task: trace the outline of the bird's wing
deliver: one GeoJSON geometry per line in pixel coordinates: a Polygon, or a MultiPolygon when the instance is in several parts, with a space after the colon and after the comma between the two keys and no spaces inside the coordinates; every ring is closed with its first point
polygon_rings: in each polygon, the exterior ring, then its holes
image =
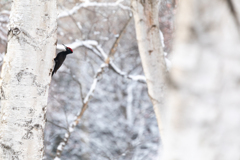
{"type": "Polygon", "coordinates": [[[52,75],[57,72],[58,69],[60,68],[64,61],[66,57],[67,56],[62,56],[61,54],[57,54],[59,55],[54,59],[55,63],[54,69],[52,73],[52,75]]]}
{"type": "Polygon", "coordinates": [[[58,62],[55,64],[54,71],[56,73],[58,69],[59,69],[62,64],[61,62],[58,62]]]}

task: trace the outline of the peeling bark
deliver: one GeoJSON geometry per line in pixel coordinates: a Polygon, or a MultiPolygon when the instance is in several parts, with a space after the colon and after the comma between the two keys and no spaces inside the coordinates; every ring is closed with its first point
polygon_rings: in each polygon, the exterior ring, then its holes
{"type": "Polygon", "coordinates": [[[56,43],[56,31],[57,27],[56,18],[56,1],[39,1],[23,0],[25,1],[14,0],[12,6],[8,36],[8,50],[5,56],[1,76],[1,101],[0,124],[0,160],[7,160],[11,159],[16,160],[33,160],[42,159],[44,150],[43,141],[43,132],[45,125],[45,118],[49,84],[51,80],[51,71],[53,64],[53,58],[55,57],[56,43]]]}

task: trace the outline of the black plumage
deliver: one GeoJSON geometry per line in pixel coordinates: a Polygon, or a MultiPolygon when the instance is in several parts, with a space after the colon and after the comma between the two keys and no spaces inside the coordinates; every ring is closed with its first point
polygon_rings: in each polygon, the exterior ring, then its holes
{"type": "Polygon", "coordinates": [[[54,73],[56,73],[59,68],[60,68],[64,61],[67,55],[73,53],[73,50],[71,48],[67,47],[64,45],[64,46],[66,50],[67,51],[63,51],[57,54],[56,58],[54,58],[55,64],[54,69],[52,73],[52,77],[54,73]]]}

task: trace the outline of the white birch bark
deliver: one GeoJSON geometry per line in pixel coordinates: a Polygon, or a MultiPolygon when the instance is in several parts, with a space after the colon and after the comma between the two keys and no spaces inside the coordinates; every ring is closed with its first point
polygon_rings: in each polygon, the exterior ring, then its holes
{"type": "Polygon", "coordinates": [[[47,104],[48,90],[51,78],[51,72],[55,55],[56,43],[56,31],[57,27],[56,18],[56,0],[47,1],[37,0],[13,0],[12,9],[10,19],[8,41],[8,49],[4,61],[1,77],[1,103],[0,126],[0,160],[39,160],[43,158],[44,147],[43,144],[43,133],[45,125],[46,106],[47,104]]]}
{"type": "Polygon", "coordinates": [[[240,53],[239,14],[240,8],[239,4],[234,6],[235,13],[238,13],[237,19],[230,6],[233,1],[229,0],[224,1],[220,0],[184,0],[179,3],[180,7],[177,14],[177,25],[176,36],[172,57],[172,66],[166,102],[167,106],[167,114],[165,150],[164,160],[235,160],[240,159],[240,100],[240,53]]]}
{"type": "Polygon", "coordinates": [[[154,109],[158,123],[159,129],[161,136],[163,136],[163,129],[162,122],[163,118],[162,115],[163,107],[164,85],[164,81],[166,70],[163,51],[160,38],[159,27],[158,14],[159,0],[132,0],[132,4],[135,23],[136,33],[138,43],[138,47],[142,63],[143,68],[147,83],[149,96],[153,104],[154,109]]]}

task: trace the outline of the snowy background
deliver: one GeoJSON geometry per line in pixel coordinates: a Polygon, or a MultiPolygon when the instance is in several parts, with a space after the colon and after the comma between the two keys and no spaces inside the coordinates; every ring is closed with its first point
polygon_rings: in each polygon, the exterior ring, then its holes
{"type": "MultiPolygon", "coordinates": [[[[137,45],[134,24],[132,19],[123,33],[111,63],[98,78],[98,82],[88,104],[88,108],[69,138],[69,140],[63,151],[62,156],[63,160],[134,160],[153,160],[157,158],[160,141],[157,124],[152,105],[147,93],[147,87],[145,82],[137,45]]],[[[74,49],[74,53],[68,56],[63,65],[54,76],[50,85],[47,116],[47,121],[45,131],[45,159],[49,160],[55,157],[57,147],[62,140],[70,124],[75,120],[83,105],[83,102],[89,91],[94,80],[94,76],[105,59],[104,54],[108,56],[113,45],[129,19],[132,15],[129,0],[102,0],[94,1],[58,0],[58,52],[63,48],[60,44],[64,44],[74,49]]],[[[160,7],[159,16],[160,29],[163,33],[165,46],[164,51],[170,54],[172,42],[172,35],[174,28],[173,23],[174,5],[175,1],[169,0],[163,0],[160,7]]],[[[7,27],[11,4],[10,0],[0,0],[0,65],[6,52],[7,36],[7,27]]]]}

